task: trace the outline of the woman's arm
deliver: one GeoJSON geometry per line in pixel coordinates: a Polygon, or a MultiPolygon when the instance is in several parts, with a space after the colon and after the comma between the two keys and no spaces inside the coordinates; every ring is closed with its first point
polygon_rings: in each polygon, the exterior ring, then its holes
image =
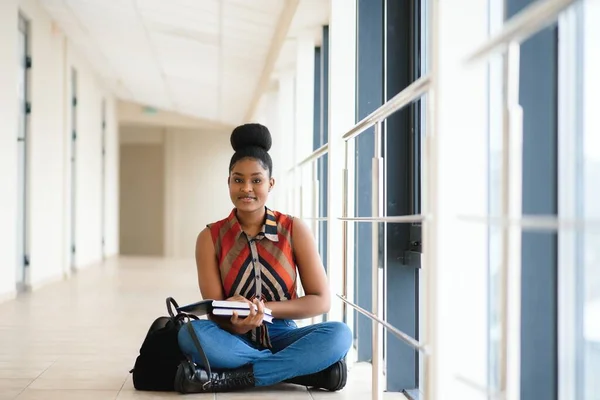
{"type": "Polygon", "coordinates": [[[205,228],[198,236],[196,243],[195,253],[198,281],[199,288],[203,299],[224,300],[224,295],[214,246],[209,228],[205,228]]]}
{"type": "Polygon", "coordinates": [[[330,293],[326,274],[312,234],[307,225],[302,221],[295,218],[293,223],[292,234],[292,244],[301,281],[305,292],[305,296],[295,299],[287,301],[278,301],[265,303],[266,307],[271,309],[273,317],[285,319],[300,319],[309,318],[326,313],[330,308],[330,293]]]}
{"type": "MultiPolygon", "coordinates": [[[[195,253],[199,288],[203,299],[224,300],[224,293],[220,276],[215,250],[210,231],[207,227],[198,235],[195,253]]],[[[258,309],[258,313],[251,308],[250,315],[245,318],[240,318],[235,314],[230,320],[226,317],[216,317],[209,314],[208,318],[216,322],[223,329],[235,334],[244,334],[256,326],[262,325],[263,311],[263,305],[256,303],[258,309]]],[[[241,301],[249,301],[239,295],[226,300],[241,301]]]]}

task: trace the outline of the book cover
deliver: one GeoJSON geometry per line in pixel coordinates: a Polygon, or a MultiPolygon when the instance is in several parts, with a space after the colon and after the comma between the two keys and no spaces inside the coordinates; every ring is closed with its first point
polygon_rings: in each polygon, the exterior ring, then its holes
{"type": "MultiPolygon", "coordinates": [[[[229,316],[233,315],[233,311],[236,311],[239,317],[249,316],[250,304],[243,302],[239,302],[220,300],[214,300],[207,299],[176,308],[178,312],[183,312],[199,316],[210,314],[224,316],[229,316]]],[[[263,320],[267,322],[272,322],[272,310],[265,307],[263,320]]],[[[257,306],[253,305],[256,311],[257,306]]]]}

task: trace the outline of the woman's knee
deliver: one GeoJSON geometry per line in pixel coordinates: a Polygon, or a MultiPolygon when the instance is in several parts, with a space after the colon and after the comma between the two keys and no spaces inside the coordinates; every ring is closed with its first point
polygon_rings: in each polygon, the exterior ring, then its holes
{"type": "Polygon", "coordinates": [[[214,321],[208,320],[193,320],[181,327],[178,333],[178,339],[185,338],[190,338],[191,340],[189,329],[186,325],[190,324],[197,336],[198,335],[219,327],[214,321]]]}
{"type": "MultiPolygon", "coordinates": [[[[219,327],[215,322],[208,320],[199,320],[197,321],[192,321],[191,325],[211,366],[218,368],[236,368],[249,362],[259,357],[265,357],[269,351],[265,350],[265,355],[260,351],[250,347],[239,337],[233,335],[219,327]]],[[[189,355],[198,364],[203,365],[203,361],[186,325],[180,329],[178,336],[179,347],[183,353],[189,355]]]]}
{"type": "MultiPolygon", "coordinates": [[[[210,347],[210,343],[205,343],[210,340],[210,331],[218,328],[215,322],[208,320],[195,320],[188,323],[193,329],[196,336],[200,342],[203,348],[210,347]]],[[[187,354],[195,354],[197,351],[194,341],[186,324],[179,329],[178,336],[178,342],[181,350],[187,354]]]]}
{"type": "Polygon", "coordinates": [[[341,357],[345,356],[349,349],[352,344],[352,333],[349,327],[345,323],[337,321],[329,321],[324,323],[324,326],[328,333],[328,337],[332,340],[331,341],[332,350],[336,351],[341,357]]]}

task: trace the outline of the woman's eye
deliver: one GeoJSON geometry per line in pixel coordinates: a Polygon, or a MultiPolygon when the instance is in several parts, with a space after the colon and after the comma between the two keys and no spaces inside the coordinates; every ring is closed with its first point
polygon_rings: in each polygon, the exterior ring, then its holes
{"type": "Polygon", "coordinates": [[[255,180],[254,181],[255,184],[260,184],[261,182],[261,180],[259,179],[257,179],[255,180]]]}
{"type": "Polygon", "coordinates": [[[242,183],[242,180],[240,179],[235,179],[235,182],[238,183],[242,183]]]}

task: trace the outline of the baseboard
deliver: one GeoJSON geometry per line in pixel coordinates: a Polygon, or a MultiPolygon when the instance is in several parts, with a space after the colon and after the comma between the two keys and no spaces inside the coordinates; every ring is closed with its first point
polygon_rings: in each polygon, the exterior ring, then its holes
{"type": "Polygon", "coordinates": [[[61,281],[65,279],[62,271],[61,272],[51,276],[47,277],[45,277],[36,282],[32,282],[28,287],[30,291],[35,291],[41,288],[54,283],[61,281]]]}
{"type": "Polygon", "coordinates": [[[4,293],[0,293],[0,303],[2,303],[13,300],[17,297],[17,292],[16,290],[12,290],[4,293]]]}

